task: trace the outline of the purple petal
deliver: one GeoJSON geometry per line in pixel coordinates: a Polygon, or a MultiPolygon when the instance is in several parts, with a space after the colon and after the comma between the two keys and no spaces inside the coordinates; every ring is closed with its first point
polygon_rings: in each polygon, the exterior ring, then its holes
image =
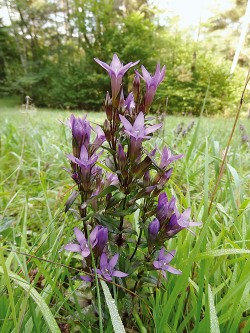
{"type": "Polygon", "coordinates": [[[162,268],[160,262],[159,261],[155,261],[154,260],[153,265],[156,269],[161,269],[162,268]]]}
{"type": "Polygon", "coordinates": [[[97,234],[99,230],[101,227],[97,225],[92,231],[90,234],[90,242],[93,248],[96,244],[97,242],[97,234]]]}
{"type": "Polygon", "coordinates": [[[101,275],[102,275],[102,271],[100,269],[96,269],[96,274],[101,275]]]}
{"type": "Polygon", "coordinates": [[[77,241],[81,244],[82,242],[86,242],[86,240],[85,236],[81,230],[80,230],[76,227],[75,226],[74,231],[77,241]]]}
{"type": "Polygon", "coordinates": [[[203,223],[201,222],[190,222],[189,225],[191,227],[201,226],[203,223]]]}
{"type": "Polygon", "coordinates": [[[119,116],[121,121],[125,129],[129,131],[132,129],[132,125],[131,124],[124,116],[120,115],[119,116]]]}
{"type": "Polygon", "coordinates": [[[109,72],[109,73],[113,71],[111,67],[109,65],[102,61],[96,58],[93,59],[102,67],[109,72]]]}
{"type": "Polygon", "coordinates": [[[144,80],[147,81],[148,81],[152,78],[151,77],[149,73],[143,65],[141,67],[144,80]]]}
{"type": "Polygon", "coordinates": [[[80,276],[81,279],[87,282],[92,282],[93,280],[94,279],[90,276],[80,276]]]}
{"type": "Polygon", "coordinates": [[[115,254],[110,260],[109,262],[109,266],[112,268],[114,268],[117,263],[119,256],[119,254],[115,254]]]}
{"type": "Polygon", "coordinates": [[[123,278],[124,277],[128,276],[128,274],[120,271],[114,271],[112,275],[112,276],[117,277],[123,278]]]}
{"type": "Polygon", "coordinates": [[[144,117],[143,112],[140,112],[136,119],[134,124],[133,127],[135,129],[142,129],[144,126],[144,117]]]}
{"type": "Polygon", "coordinates": [[[107,257],[106,253],[102,253],[100,260],[100,266],[101,268],[106,266],[107,264],[107,257]]]}
{"type": "Polygon", "coordinates": [[[165,259],[164,252],[165,254],[165,249],[166,248],[162,247],[159,253],[158,260],[164,260],[165,259]]]}
{"type": "Polygon", "coordinates": [[[155,132],[157,130],[162,127],[162,124],[157,124],[152,126],[151,126],[146,129],[145,131],[145,135],[147,135],[147,134],[155,132]]]}
{"type": "Polygon", "coordinates": [[[172,250],[174,251],[171,251],[165,255],[164,261],[168,262],[167,263],[171,261],[174,257],[176,252],[176,250],[172,250]]]}
{"type": "Polygon", "coordinates": [[[179,270],[178,270],[171,266],[167,266],[166,270],[173,274],[181,274],[183,273],[179,270]]]}
{"type": "Polygon", "coordinates": [[[72,244],[70,243],[64,246],[64,248],[65,250],[73,252],[81,252],[81,249],[80,245],[76,244],[72,244]]]}
{"type": "Polygon", "coordinates": [[[84,258],[88,257],[90,253],[90,249],[87,247],[85,247],[84,250],[81,251],[81,254],[83,258],[84,258]]]}
{"type": "Polygon", "coordinates": [[[77,163],[76,160],[77,160],[76,157],[70,154],[68,154],[66,155],[68,159],[75,163],[77,163]]]}
{"type": "Polygon", "coordinates": [[[120,61],[118,56],[116,55],[118,54],[114,54],[110,65],[113,70],[117,73],[120,69],[122,67],[122,63],[120,61]]]}

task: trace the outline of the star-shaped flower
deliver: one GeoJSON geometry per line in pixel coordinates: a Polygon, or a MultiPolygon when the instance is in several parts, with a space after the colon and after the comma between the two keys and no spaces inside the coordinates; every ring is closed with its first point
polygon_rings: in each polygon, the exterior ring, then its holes
{"type": "Polygon", "coordinates": [[[128,276],[128,274],[123,272],[114,270],[114,268],[117,263],[119,256],[119,254],[115,254],[108,262],[108,259],[106,253],[102,253],[100,260],[100,269],[96,269],[97,274],[101,275],[104,278],[109,281],[112,281],[112,277],[118,277],[122,278],[128,276]]]}
{"type": "Polygon", "coordinates": [[[144,66],[140,67],[142,68],[142,77],[146,83],[146,90],[145,103],[145,107],[146,111],[148,111],[151,105],[156,92],[157,88],[164,78],[166,70],[166,68],[164,65],[161,71],[160,68],[160,63],[158,63],[156,67],[156,70],[154,76],[151,76],[144,66]]]}
{"type": "Polygon", "coordinates": [[[156,270],[161,270],[162,273],[165,278],[166,278],[166,272],[164,271],[167,271],[173,274],[182,274],[182,272],[173,267],[169,265],[169,262],[173,259],[176,252],[175,250],[171,251],[165,255],[165,248],[163,247],[160,251],[157,260],[153,262],[153,266],[154,266],[156,270]]]}
{"type": "Polygon", "coordinates": [[[119,115],[121,121],[125,129],[125,131],[129,136],[133,137],[137,140],[138,139],[149,139],[152,137],[147,134],[149,134],[154,132],[162,126],[162,124],[158,124],[145,128],[144,121],[144,116],[143,112],[140,112],[137,117],[133,125],[123,116],[119,115]]]}
{"type": "Polygon", "coordinates": [[[139,60],[135,62],[130,62],[124,66],[123,65],[116,54],[114,54],[111,62],[110,65],[96,58],[94,58],[95,61],[107,71],[111,79],[112,97],[113,101],[116,98],[120,90],[123,76],[127,71],[130,68],[138,64],[139,60]]]}

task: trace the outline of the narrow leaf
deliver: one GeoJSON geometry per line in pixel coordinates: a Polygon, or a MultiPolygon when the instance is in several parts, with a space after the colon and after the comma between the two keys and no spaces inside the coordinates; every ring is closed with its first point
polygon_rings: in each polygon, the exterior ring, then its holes
{"type": "Polygon", "coordinates": [[[101,280],[100,281],[104,294],[105,298],[109,311],[113,327],[115,333],[125,333],[125,329],[122,322],[113,298],[112,297],[108,287],[105,281],[101,280]]]}
{"type": "MultiPolygon", "coordinates": [[[[8,270],[8,274],[10,279],[11,279],[28,293],[33,299],[37,305],[41,312],[44,317],[45,321],[46,321],[49,328],[52,333],[61,333],[61,331],[58,326],[56,321],[48,306],[40,295],[36,290],[36,289],[32,287],[29,283],[18,275],[13,272],[8,270]]],[[[0,269],[0,274],[4,274],[3,268],[1,266],[0,269]]]]}

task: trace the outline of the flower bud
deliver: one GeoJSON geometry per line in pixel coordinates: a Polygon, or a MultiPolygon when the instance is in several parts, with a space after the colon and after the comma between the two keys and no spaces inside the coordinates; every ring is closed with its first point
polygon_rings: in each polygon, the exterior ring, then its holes
{"type": "Polygon", "coordinates": [[[150,179],[151,181],[150,176],[150,172],[151,171],[147,170],[146,171],[143,178],[143,186],[146,187],[150,185],[150,179]]]}
{"type": "Polygon", "coordinates": [[[154,244],[157,238],[158,233],[160,229],[160,224],[157,218],[156,218],[149,224],[148,231],[148,250],[150,254],[156,245],[154,244]]]}
{"type": "Polygon", "coordinates": [[[135,76],[133,83],[133,94],[135,103],[138,103],[139,102],[140,90],[140,77],[138,73],[136,71],[135,76]]]}
{"type": "Polygon", "coordinates": [[[126,157],[125,153],[121,144],[119,142],[118,147],[117,155],[118,161],[118,165],[120,169],[120,170],[124,170],[124,169],[126,165],[126,157]]]}
{"type": "Polygon", "coordinates": [[[107,92],[105,102],[105,109],[107,117],[107,118],[110,122],[112,119],[113,112],[112,111],[112,100],[111,100],[109,92],[107,92]]]}
{"type": "Polygon", "coordinates": [[[111,129],[109,120],[105,119],[104,123],[104,127],[103,130],[105,134],[106,139],[108,142],[111,141],[112,138],[111,133],[111,129]]]}

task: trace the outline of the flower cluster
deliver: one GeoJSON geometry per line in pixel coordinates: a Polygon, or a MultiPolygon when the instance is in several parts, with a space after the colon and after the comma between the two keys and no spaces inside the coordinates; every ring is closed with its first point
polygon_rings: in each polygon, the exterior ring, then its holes
{"type": "Polygon", "coordinates": [[[166,248],[168,239],[176,236],[180,231],[201,225],[201,223],[191,221],[191,209],[186,209],[183,213],[179,212],[177,205],[177,199],[173,196],[169,199],[164,190],[172,174],[173,169],[172,164],[184,156],[180,154],[174,155],[167,146],[159,147],[149,143],[155,132],[161,128],[162,124],[153,124],[154,118],[147,116],[158,86],[164,78],[166,69],[157,64],[155,72],[152,77],[146,68],[142,65],[142,75],[136,70],[131,92],[124,98],[122,79],[125,73],[132,67],[137,65],[138,61],[123,65],[116,54],[109,65],[98,59],[94,60],[107,71],[111,79],[111,88],[112,94],[107,93],[104,105],[106,118],[102,127],[97,126],[94,130],[86,118],[76,118],[72,115],[69,121],[69,125],[72,131],[72,142],[73,154],[67,155],[71,165],[71,173],[78,189],[66,202],[67,211],[73,204],[78,206],[79,215],[83,225],[83,231],[75,226],[74,230],[76,241],[65,245],[64,250],[78,253],[82,256],[83,267],[88,275],[81,275],[82,280],[93,283],[93,273],[110,282],[115,278],[126,278],[126,288],[136,291],[143,287],[146,280],[150,275],[166,276],[166,271],[175,274],[181,274],[181,272],[168,264],[175,256],[175,250],[167,252],[166,248]],[[141,84],[142,79],[146,84],[141,84]]]}

